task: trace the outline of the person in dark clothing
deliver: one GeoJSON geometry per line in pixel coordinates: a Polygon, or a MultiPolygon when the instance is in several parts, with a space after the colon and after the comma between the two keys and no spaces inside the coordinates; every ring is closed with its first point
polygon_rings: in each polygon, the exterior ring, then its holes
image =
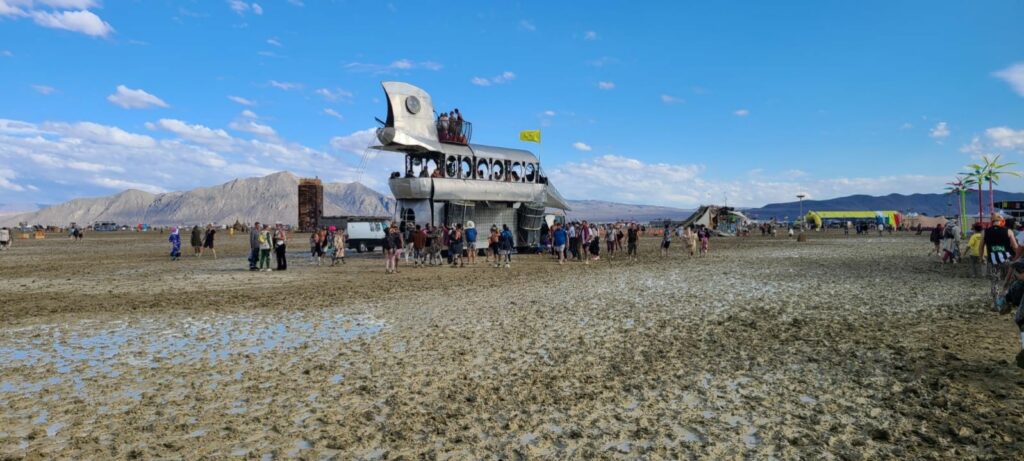
{"type": "Polygon", "coordinates": [[[250,271],[258,271],[257,264],[259,260],[259,235],[261,227],[260,223],[256,222],[254,226],[250,230],[249,240],[250,246],[250,255],[248,259],[250,271]]]}
{"type": "Polygon", "coordinates": [[[282,223],[277,223],[274,235],[274,249],[276,258],[277,270],[280,271],[287,269],[286,251],[287,235],[282,223]]]}
{"type": "Polygon", "coordinates": [[[637,261],[637,248],[638,244],[639,230],[636,224],[632,222],[627,230],[627,254],[630,260],[637,261]]]}
{"type": "Polygon", "coordinates": [[[943,232],[943,225],[938,223],[935,228],[933,228],[930,234],[930,240],[934,246],[934,251],[936,255],[940,255],[940,246],[942,238],[943,232]]]}

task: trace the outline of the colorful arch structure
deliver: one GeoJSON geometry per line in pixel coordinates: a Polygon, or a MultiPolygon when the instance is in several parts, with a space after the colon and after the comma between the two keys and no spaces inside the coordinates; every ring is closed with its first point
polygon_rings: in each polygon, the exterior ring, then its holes
{"type": "Polygon", "coordinates": [[[860,221],[869,220],[873,220],[877,224],[890,225],[897,228],[903,220],[902,216],[899,212],[891,210],[885,210],[883,211],[809,211],[806,216],[806,222],[813,223],[816,228],[821,228],[824,220],[836,219],[843,220],[856,220],[860,221]]]}

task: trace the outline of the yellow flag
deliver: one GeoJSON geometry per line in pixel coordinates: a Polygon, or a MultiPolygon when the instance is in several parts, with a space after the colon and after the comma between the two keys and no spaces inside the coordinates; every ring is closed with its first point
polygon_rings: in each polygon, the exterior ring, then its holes
{"type": "Polygon", "coordinates": [[[520,132],[520,140],[526,142],[530,142],[541,143],[541,130],[527,130],[520,132]]]}

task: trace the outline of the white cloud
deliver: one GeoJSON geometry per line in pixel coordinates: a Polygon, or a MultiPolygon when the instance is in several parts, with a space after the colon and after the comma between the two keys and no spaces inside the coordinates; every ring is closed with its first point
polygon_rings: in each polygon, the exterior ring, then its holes
{"type": "Polygon", "coordinates": [[[115,31],[113,27],[98,16],[90,11],[84,10],[76,11],[59,11],[55,12],[41,11],[32,11],[30,14],[36,24],[44,27],[67,30],[84,34],[95,37],[105,37],[115,31]]]}
{"type": "MultiPolygon", "coordinates": [[[[401,167],[402,155],[387,154],[368,166],[364,175],[360,176],[360,155],[334,155],[277,137],[237,138],[220,129],[173,119],[163,119],[146,125],[150,129],[167,136],[164,140],[132,133],[121,128],[89,122],[48,122],[37,124],[16,120],[0,119],[0,168],[9,170],[0,185],[6,203],[60,202],[84,193],[95,194],[95,187],[115,189],[134,188],[152,191],[189,189],[223,182],[231,179],[288,170],[300,175],[326,175],[330,181],[351,181],[361,177],[363,183],[387,193],[386,178],[391,169],[401,167]],[[48,186],[35,193],[29,187],[32,183],[48,186]]],[[[362,135],[363,148],[371,143],[374,132],[373,128],[362,135]]]]}
{"type": "Polygon", "coordinates": [[[594,31],[586,31],[584,34],[584,40],[593,41],[593,40],[597,40],[598,36],[598,34],[594,31]]]}
{"type": "Polygon", "coordinates": [[[243,120],[239,121],[237,120],[229,123],[229,128],[236,131],[252,133],[257,135],[271,137],[276,136],[276,132],[271,126],[260,124],[251,120],[243,120]]]}
{"type": "Polygon", "coordinates": [[[0,168],[0,188],[18,192],[26,190],[23,186],[22,186],[13,182],[13,181],[17,176],[13,170],[5,168],[0,168]]]}
{"type": "Polygon", "coordinates": [[[318,95],[329,101],[337,101],[345,99],[349,99],[355,96],[351,92],[341,89],[336,89],[320,88],[314,91],[318,95]]]}
{"type": "Polygon", "coordinates": [[[517,78],[516,74],[510,71],[506,71],[501,74],[492,78],[474,77],[470,80],[471,83],[478,86],[488,86],[507,83],[517,78]]]}
{"type": "Polygon", "coordinates": [[[248,3],[242,0],[227,0],[229,8],[241,16],[245,15],[248,12],[252,12],[257,15],[261,15],[263,11],[262,7],[256,3],[248,3]]]}
{"type": "Polygon", "coordinates": [[[155,185],[144,183],[106,177],[95,177],[88,180],[91,183],[103,187],[119,190],[135,189],[156,194],[159,193],[167,192],[167,190],[161,187],[155,185]]]}
{"type": "Polygon", "coordinates": [[[283,46],[281,42],[276,38],[271,38],[267,40],[266,39],[266,43],[272,45],[272,46],[281,47],[283,46]]]}
{"type": "Polygon", "coordinates": [[[592,150],[592,147],[589,145],[580,141],[578,141],[572,144],[573,148],[580,151],[588,152],[592,150]]]}
{"type": "Polygon", "coordinates": [[[615,88],[615,84],[613,82],[607,81],[602,81],[598,82],[597,87],[602,90],[610,90],[615,88]]]}
{"type": "Polygon", "coordinates": [[[228,99],[239,104],[246,106],[252,106],[256,105],[255,101],[247,99],[242,97],[236,96],[227,96],[228,99]]]}
{"type": "Polygon", "coordinates": [[[547,110],[543,112],[543,115],[550,117],[553,117],[557,115],[555,111],[551,110],[547,110]]]}
{"type": "Polygon", "coordinates": [[[733,112],[734,115],[740,117],[745,117],[749,116],[750,112],[750,110],[743,108],[742,108],[733,112]]]}
{"type": "Polygon", "coordinates": [[[680,104],[685,102],[685,100],[671,95],[665,94],[660,94],[660,100],[665,104],[680,104]]]}
{"type": "Polygon", "coordinates": [[[1014,149],[1020,149],[1024,150],[1024,129],[1020,130],[1014,130],[1008,127],[1002,126],[987,129],[985,133],[987,137],[993,145],[999,148],[1014,149]]]}
{"type": "Polygon", "coordinates": [[[227,132],[222,129],[214,129],[198,124],[189,124],[180,120],[172,119],[161,119],[155,124],[147,124],[152,129],[162,129],[173,133],[186,140],[208,145],[226,146],[234,140],[227,132]]]}
{"type": "Polygon", "coordinates": [[[900,126],[900,130],[909,130],[913,128],[913,124],[909,123],[910,122],[905,122],[900,126]]]}
{"type": "Polygon", "coordinates": [[[302,84],[298,83],[288,82],[282,82],[274,80],[270,80],[269,83],[271,86],[285,91],[289,91],[303,88],[302,87],[302,84]]]}
{"type": "Polygon", "coordinates": [[[49,95],[55,92],[55,88],[51,87],[52,86],[33,84],[32,88],[39,93],[45,95],[49,95]]]}
{"type": "Polygon", "coordinates": [[[131,133],[116,127],[90,122],[65,123],[57,122],[47,122],[42,125],[43,130],[61,135],[66,138],[71,138],[85,140],[101,144],[115,145],[134,148],[150,148],[156,146],[156,141],[149,136],[131,133]]]}
{"type": "Polygon", "coordinates": [[[707,171],[702,165],[686,164],[650,163],[624,156],[606,155],[589,158],[580,162],[567,162],[548,171],[552,181],[566,197],[574,199],[597,199],[631,203],[660,205],[691,208],[710,202],[721,203],[728,197],[729,205],[746,206],[760,206],[767,203],[792,201],[796,193],[804,193],[809,196],[825,198],[859,193],[881,195],[895,192],[904,193],[940,191],[948,178],[916,175],[906,175],[864,178],[814,178],[802,171],[792,170],[781,172],[766,179],[760,173],[739,180],[732,171],[721,172],[727,180],[714,180],[703,178],[707,171]]]}
{"type": "Polygon", "coordinates": [[[938,140],[944,139],[950,135],[950,131],[947,122],[942,121],[937,123],[934,128],[930,129],[929,136],[938,140]]]}
{"type": "Polygon", "coordinates": [[[348,63],[343,67],[350,72],[366,72],[376,74],[385,74],[396,73],[400,71],[409,71],[419,69],[423,69],[433,71],[438,71],[443,68],[443,64],[433,61],[425,61],[415,62],[411,60],[403,58],[392,62],[389,64],[378,64],[355,62],[348,63]]]}
{"type": "Polygon", "coordinates": [[[524,19],[519,22],[519,26],[523,29],[528,31],[533,32],[537,30],[536,26],[530,21],[524,19]]]}
{"type": "Polygon", "coordinates": [[[137,109],[155,107],[167,108],[169,105],[161,99],[141,89],[130,89],[123,85],[119,85],[115,93],[108,96],[107,100],[114,104],[126,109],[137,109]]]}
{"type": "Polygon", "coordinates": [[[1024,62],[1014,64],[1007,68],[996,72],[993,75],[1007,82],[1019,96],[1024,96],[1024,62]]]}
{"type": "Polygon", "coordinates": [[[254,112],[250,110],[246,109],[241,112],[242,116],[247,118],[256,119],[258,118],[258,115],[254,112]]]}
{"type": "Polygon", "coordinates": [[[323,108],[323,113],[327,115],[338,119],[339,120],[343,120],[343,116],[335,110],[331,108],[325,108],[324,110],[323,108]]]}

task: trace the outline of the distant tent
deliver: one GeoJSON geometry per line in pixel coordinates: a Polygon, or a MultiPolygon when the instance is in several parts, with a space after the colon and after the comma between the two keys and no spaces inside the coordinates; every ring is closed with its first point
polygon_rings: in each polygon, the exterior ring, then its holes
{"type": "Polygon", "coordinates": [[[806,222],[813,223],[816,228],[822,228],[824,220],[868,221],[866,220],[874,221],[875,224],[890,225],[894,227],[899,227],[903,220],[902,215],[896,211],[886,210],[888,211],[809,211],[806,216],[806,222]]]}

